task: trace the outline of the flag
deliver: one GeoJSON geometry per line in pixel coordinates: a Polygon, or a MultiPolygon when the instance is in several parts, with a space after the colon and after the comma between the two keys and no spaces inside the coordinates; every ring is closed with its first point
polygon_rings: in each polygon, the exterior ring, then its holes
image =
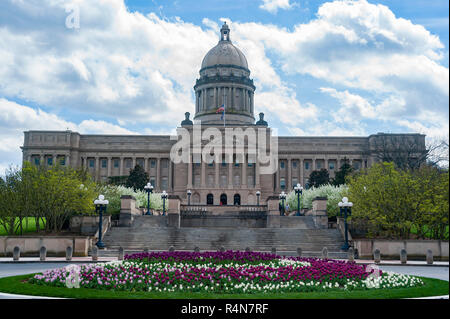
{"type": "Polygon", "coordinates": [[[225,109],[224,104],[218,108],[216,112],[216,113],[220,113],[220,112],[222,113],[221,118],[222,121],[224,117],[225,109]]]}

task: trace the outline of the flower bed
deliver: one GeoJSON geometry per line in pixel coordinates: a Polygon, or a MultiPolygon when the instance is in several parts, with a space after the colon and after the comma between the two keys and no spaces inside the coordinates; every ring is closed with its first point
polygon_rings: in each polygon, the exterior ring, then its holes
{"type": "Polygon", "coordinates": [[[325,259],[291,257],[285,258],[272,254],[228,251],[226,252],[205,252],[201,253],[181,252],[145,253],[126,255],[124,261],[115,261],[106,263],[88,264],[51,270],[35,275],[29,282],[40,285],[77,287],[127,291],[181,292],[249,293],[271,292],[275,293],[292,292],[305,292],[335,290],[378,289],[422,286],[422,281],[416,277],[385,272],[367,269],[353,262],[325,259]]]}

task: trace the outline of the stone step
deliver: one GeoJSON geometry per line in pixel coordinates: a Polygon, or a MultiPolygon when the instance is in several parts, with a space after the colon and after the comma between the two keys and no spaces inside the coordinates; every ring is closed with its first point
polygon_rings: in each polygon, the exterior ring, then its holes
{"type": "MultiPolygon", "coordinates": [[[[98,256],[103,257],[118,257],[118,248],[111,248],[107,249],[98,251],[98,256]]],[[[339,251],[328,251],[328,258],[341,259],[347,259],[347,252],[339,251]]],[[[309,257],[322,258],[322,251],[302,251],[302,257],[309,257]]],[[[277,250],[277,255],[284,256],[298,256],[298,255],[296,250],[277,250]]],[[[132,250],[124,250],[124,255],[129,254],[140,253],[144,251],[142,250],[134,249],[132,250]]],[[[271,253],[271,250],[258,250],[258,252],[271,253]]],[[[166,250],[149,250],[149,252],[154,251],[168,251],[166,250]]],[[[206,251],[218,251],[216,250],[200,250],[201,252],[206,251]]],[[[192,250],[175,250],[178,251],[194,251],[192,250]]]]}

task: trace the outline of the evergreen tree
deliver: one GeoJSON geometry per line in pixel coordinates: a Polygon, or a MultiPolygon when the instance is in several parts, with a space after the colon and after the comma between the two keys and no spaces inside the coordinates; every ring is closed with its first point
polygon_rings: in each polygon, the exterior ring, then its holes
{"type": "Polygon", "coordinates": [[[310,174],[309,181],[309,186],[312,187],[316,187],[316,188],[322,185],[329,184],[329,174],[328,170],[323,168],[324,169],[314,171],[310,174]]]}
{"type": "Polygon", "coordinates": [[[336,186],[342,185],[346,183],[346,177],[350,175],[353,171],[353,169],[351,165],[346,162],[340,167],[341,168],[337,171],[336,171],[334,179],[332,180],[332,184],[336,186]]]}
{"type": "Polygon", "coordinates": [[[140,165],[136,165],[130,172],[130,174],[127,179],[126,186],[134,189],[135,190],[143,190],[145,185],[148,183],[149,177],[147,173],[140,165]]]}

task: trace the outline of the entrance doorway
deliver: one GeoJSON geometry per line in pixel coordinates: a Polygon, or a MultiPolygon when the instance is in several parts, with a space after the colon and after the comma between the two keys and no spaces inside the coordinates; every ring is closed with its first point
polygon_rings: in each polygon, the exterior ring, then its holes
{"type": "Polygon", "coordinates": [[[220,199],[220,204],[223,205],[227,205],[227,195],[225,194],[221,194],[220,199]]]}
{"type": "Polygon", "coordinates": [[[207,205],[213,205],[214,199],[213,194],[208,194],[207,197],[207,205]]]}
{"type": "Polygon", "coordinates": [[[235,194],[234,197],[234,205],[241,205],[241,198],[239,194],[235,194]]]}

